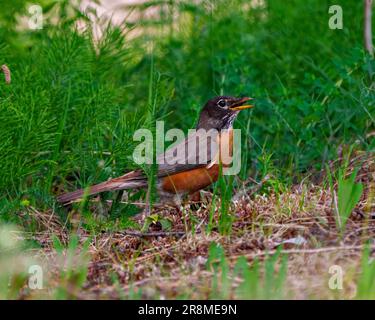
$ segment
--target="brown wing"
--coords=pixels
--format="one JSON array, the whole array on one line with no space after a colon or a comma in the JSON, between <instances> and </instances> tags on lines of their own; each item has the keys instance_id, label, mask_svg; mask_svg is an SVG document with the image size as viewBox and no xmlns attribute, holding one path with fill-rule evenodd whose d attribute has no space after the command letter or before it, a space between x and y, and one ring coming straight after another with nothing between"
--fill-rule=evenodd
<instances>
[{"instance_id":1,"label":"brown wing","mask_svg":"<svg viewBox=\"0 0 375 320\"><path fill-rule=\"evenodd\" d=\"M164 153L158 156L157 155L158 171L158 177L163 177L181 172L203 167L210 165L218 153L218 132L214 130L210 131L202 130L197 130L192 133L182 141L172 146Z\"/></svg>"}]
</instances>

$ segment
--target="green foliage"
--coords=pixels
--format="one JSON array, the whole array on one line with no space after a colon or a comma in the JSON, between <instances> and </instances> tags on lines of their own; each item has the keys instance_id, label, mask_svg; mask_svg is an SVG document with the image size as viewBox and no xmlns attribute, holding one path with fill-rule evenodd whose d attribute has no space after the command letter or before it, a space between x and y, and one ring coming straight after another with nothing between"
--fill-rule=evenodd
<instances>
[{"instance_id":1,"label":"green foliage","mask_svg":"<svg viewBox=\"0 0 375 320\"><path fill-rule=\"evenodd\" d=\"M146 218L143 226L142 227L142 231L146 232L152 224L160 224L162 230L168 231L171 229L172 225L171 221L167 218L160 217L158 214L152 214Z\"/></svg>"},{"instance_id":2,"label":"green foliage","mask_svg":"<svg viewBox=\"0 0 375 320\"><path fill-rule=\"evenodd\" d=\"M231 282L229 276L229 267L228 263L226 259L224 250L221 245L212 242L209 248L207 264L207 269L213 273L212 277L211 292L210 299L228 299L230 294L231 288Z\"/></svg>"},{"instance_id":3,"label":"green foliage","mask_svg":"<svg viewBox=\"0 0 375 320\"><path fill-rule=\"evenodd\" d=\"M346 179L344 173L340 171L338 182L338 210L340 218L340 225L341 229L345 228L347 220L355 207L359 201L363 192L363 183L356 183L355 180L357 173L355 170L348 179Z\"/></svg>"},{"instance_id":4,"label":"green foliage","mask_svg":"<svg viewBox=\"0 0 375 320\"><path fill-rule=\"evenodd\" d=\"M76 298L77 291L82 287L86 279L88 270L88 263L89 261L87 252L91 239L87 239L80 248L78 235L72 234L66 247L61 243L58 237L54 235L53 242L54 248L58 255L58 260L60 264L60 272L59 285L56 289L55 296L56 299L69 299Z\"/></svg>"},{"instance_id":5,"label":"green foliage","mask_svg":"<svg viewBox=\"0 0 375 320\"><path fill-rule=\"evenodd\" d=\"M375 263L373 258L371 258L371 247L369 244L365 246L362 255L361 272L358 279L357 284L357 290L356 299L364 299L375 300Z\"/></svg>"},{"instance_id":6,"label":"green foliage","mask_svg":"<svg viewBox=\"0 0 375 320\"><path fill-rule=\"evenodd\" d=\"M213 273L212 277L211 294L210 298L215 299L228 299L232 298L243 299L281 299L286 298L285 282L287 273L287 255L281 255L281 246L275 254L266 257L262 263L256 258L249 267L246 257L239 257L234 266L233 270L230 270L228 262L225 256L224 249L218 244L212 243L209 248L209 254L207 264L207 268ZM233 279L239 280L239 286L233 287Z\"/></svg>"},{"instance_id":7,"label":"green foliage","mask_svg":"<svg viewBox=\"0 0 375 320\"><path fill-rule=\"evenodd\" d=\"M346 178L347 164L345 164L344 167L340 168L338 173L337 182L337 195L335 191L335 186L332 173L329 167L326 166L327 177L331 192L332 195L334 211L336 212L336 223L337 227L342 233L345 229L348 219L356 206L360 200L363 193L364 187L362 183L357 183L355 182L358 170L354 170L348 178Z\"/></svg>"},{"instance_id":8,"label":"green foliage","mask_svg":"<svg viewBox=\"0 0 375 320\"><path fill-rule=\"evenodd\" d=\"M229 234L231 230L234 217L231 213L231 202L233 191L233 184L234 176L221 176L219 179L219 183L221 195L221 205L219 219L219 231L223 234Z\"/></svg>"},{"instance_id":9,"label":"green foliage","mask_svg":"<svg viewBox=\"0 0 375 320\"><path fill-rule=\"evenodd\" d=\"M243 281L237 289L237 294L239 298L244 299L285 299L287 292L285 286L285 282L287 274L287 255L281 255L281 246L273 256L266 256L265 261L261 264L256 258L253 263L249 268L247 261L244 257L240 257L235 265L234 272L238 277L242 277ZM277 267L277 262L278 264L278 270Z\"/></svg>"}]
</instances>

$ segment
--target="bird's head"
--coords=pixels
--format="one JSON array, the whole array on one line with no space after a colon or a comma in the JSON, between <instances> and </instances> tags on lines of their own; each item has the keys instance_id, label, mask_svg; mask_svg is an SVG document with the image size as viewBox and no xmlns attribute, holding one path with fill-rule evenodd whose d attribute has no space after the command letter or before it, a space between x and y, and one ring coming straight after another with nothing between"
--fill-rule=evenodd
<instances>
[{"instance_id":1,"label":"bird's head","mask_svg":"<svg viewBox=\"0 0 375 320\"><path fill-rule=\"evenodd\" d=\"M227 96L218 96L208 101L202 109L197 127L197 129L203 129L207 130L214 129L218 130L231 128L234 120L240 111L246 109L254 107L247 102L253 99L248 97L243 97L239 98Z\"/></svg>"}]
</instances>

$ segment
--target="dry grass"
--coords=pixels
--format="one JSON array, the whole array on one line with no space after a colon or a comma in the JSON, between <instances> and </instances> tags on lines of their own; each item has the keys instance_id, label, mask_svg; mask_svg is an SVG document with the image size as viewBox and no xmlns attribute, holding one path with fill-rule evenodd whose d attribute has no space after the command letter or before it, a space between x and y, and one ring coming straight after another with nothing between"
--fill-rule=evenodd
<instances>
[{"instance_id":1,"label":"dry grass","mask_svg":"<svg viewBox=\"0 0 375 320\"><path fill-rule=\"evenodd\" d=\"M192 211L187 204L181 212L169 209L159 213L172 221L172 230L167 232L160 231L156 225L146 236L136 231L112 232L103 232L95 235L90 241L87 254L88 274L82 288L76 288L73 281L70 285L65 283L67 297L88 298L184 298L203 299L211 297L212 273L206 266L209 245L213 242L221 244L225 251L228 263L232 267L238 257L245 256L250 263L256 258L263 260L267 252L272 253L282 244L282 253L288 254L288 269L284 297L299 299L308 298L354 298L356 291L356 281L359 271L360 258L364 242L375 237L375 206L374 199L375 159L362 156L352 160L351 166L362 164L357 178L365 184L365 193L348 222L345 232L341 238L337 230L330 191L322 185L304 184L294 186L290 191L279 194L272 193L267 195L244 193L232 203L234 220L230 236L223 236L214 228L209 234L206 229L210 208L209 201L200 205L199 209ZM68 243L69 233L63 222L52 212L39 212L29 206L28 213L37 221L40 232L32 234L22 234L23 238L34 239L44 247L32 252L42 263L48 272L48 290L24 293L27 298L50 295L53 289L61 285L61 270L67 267L63 258L59 258L53 245L52 235L58 235L62 243ZM328 288L329 268L333 265L340 265L344 271L344 290L332 290ZM75 231L79 236L81 245L91 235L78 225ZM233 278L230 283L234 289L240 283L240 279ZM226 297L235 298L234 291L230 289ZM299 239L302 243L287 243L289 239ZM193 224L196 232L191 232Z\"/></svg>"}]
</instances>

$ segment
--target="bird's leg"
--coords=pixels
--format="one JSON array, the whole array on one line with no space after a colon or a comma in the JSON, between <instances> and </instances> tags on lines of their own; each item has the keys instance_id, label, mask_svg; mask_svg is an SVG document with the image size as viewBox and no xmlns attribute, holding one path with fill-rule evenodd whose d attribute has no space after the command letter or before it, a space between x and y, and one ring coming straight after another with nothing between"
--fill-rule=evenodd
<instances>
[{"instance_id":1,"label":"bird's leg","mask_svg":"<svg viewBox=\"0 0 375 320\"><path fill-rule=\"evenodd\" d=\"M202 202L202 200L201 196L200 191L198 191L188 196L187 202L190 208L194 210L198 210Z\"/></svg>"},{"instance_id":2,"label":"bird's leg","mask_svg":"<svg viewBox=\"0 0 375 320\"><path fill-rule=\"evenodd\" d=\"M201 202L201 196L200 191L196 191L198 192L193 193L188 196L189 200L195 203L197 202Z\"/></svg>"}]
</instances>

